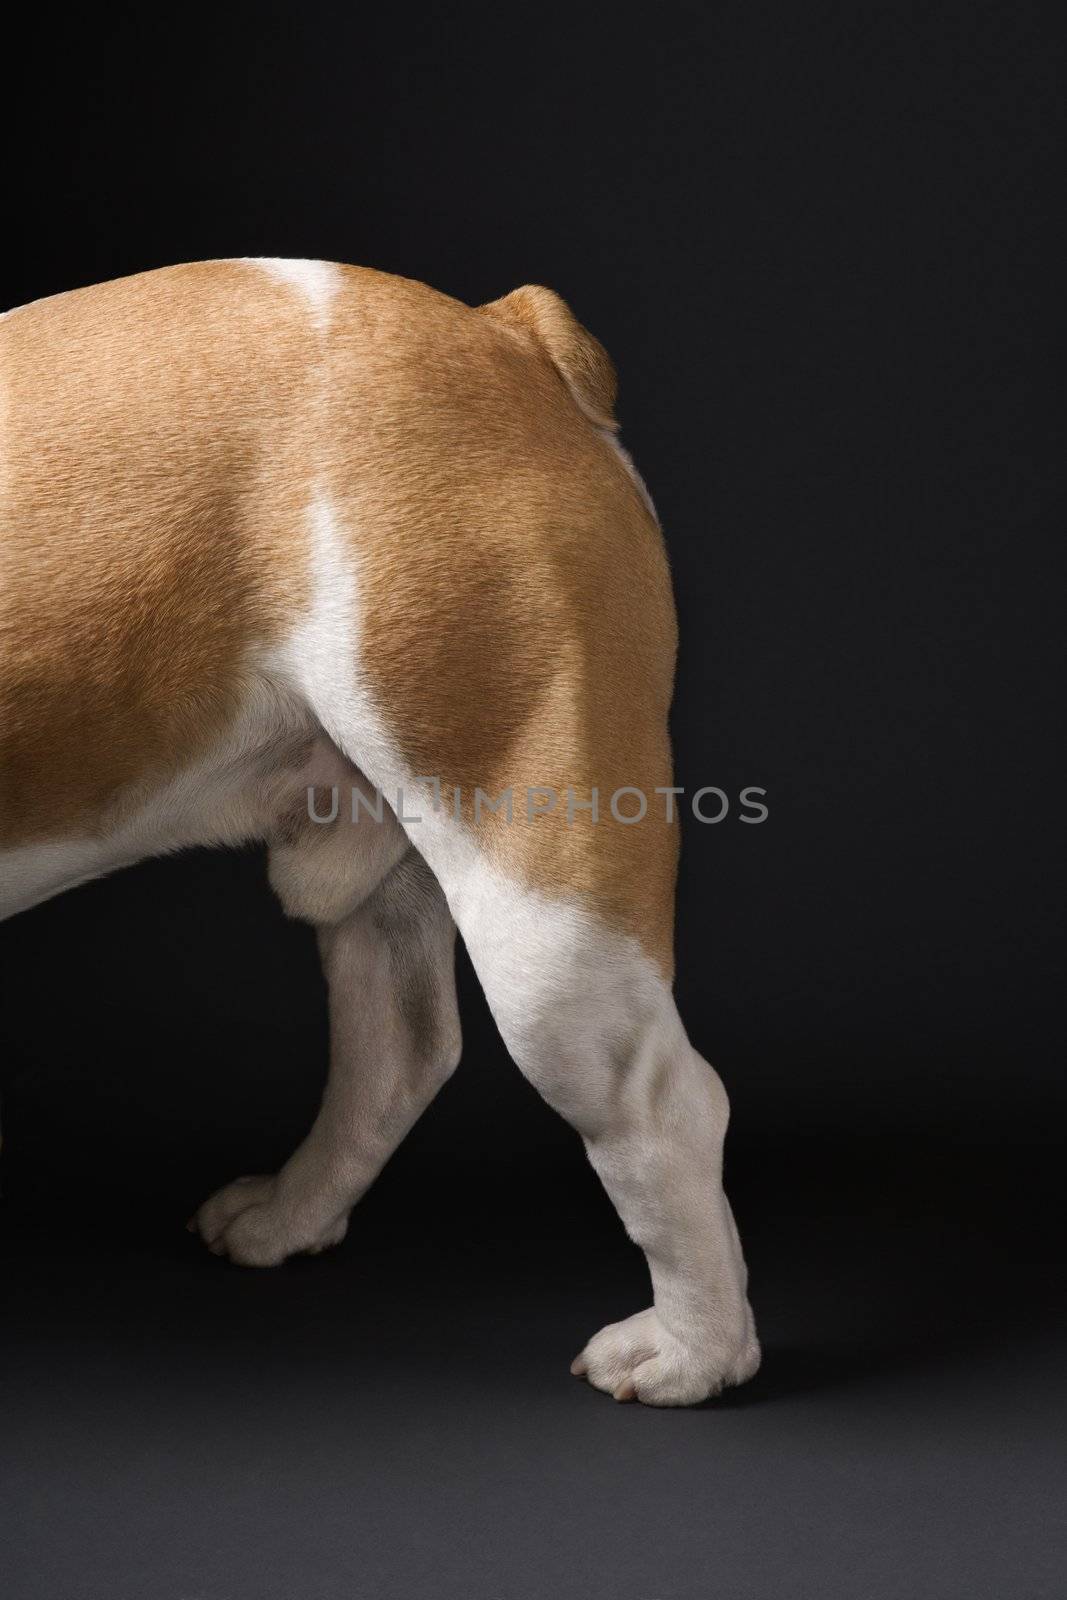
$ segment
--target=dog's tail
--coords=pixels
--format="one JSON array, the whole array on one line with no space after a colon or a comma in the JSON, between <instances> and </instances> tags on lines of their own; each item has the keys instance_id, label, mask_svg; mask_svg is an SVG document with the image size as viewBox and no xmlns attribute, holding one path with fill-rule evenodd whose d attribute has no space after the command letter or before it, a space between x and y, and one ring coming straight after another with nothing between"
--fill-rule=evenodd
<instances>
[{"instance_id":1,"label":"dog's tail","mask_svg":"<svg viewBox=\"0 0 1067 1600\"><path fill-rule=\"evenodd\" d=\"M536 285L526 285L478 309L510 328L534 340L549 357L582 410L597 426L614 430L618 427L614 413L617 384L614 366L601 344L580 324L564 301L550 289Z\"/></svg>"}]
</instances>

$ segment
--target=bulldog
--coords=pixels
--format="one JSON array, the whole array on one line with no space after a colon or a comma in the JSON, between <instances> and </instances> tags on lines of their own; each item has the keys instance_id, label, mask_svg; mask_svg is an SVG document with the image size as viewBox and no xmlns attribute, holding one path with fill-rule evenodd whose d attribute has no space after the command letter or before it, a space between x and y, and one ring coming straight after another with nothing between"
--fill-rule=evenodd
<instances>
[{"instance_id":1,"label":"bulldog","mask_svg":"<svg viewBox=\"0 0 1067 1600\"><path fill-rule=\"evenodd\" d=\"M509 1053L549 1103L577 1129L629 1235L648 1257L653 1305L595 1334L571 1368L617 1400L693 1404L752 1376L760 1362L741 1247L721 1179L728 1101L719 1077L690 1044L671 995L677 826L667 724L676 649L675 615L661 531L648 494L616 436L614 370L605 352L552 291L531 285L474 309L410 280L323 261L235 260L176 266L44 299L0 318L0 915L9 915L138 859L184 847L265 841L271 882L286 913L315 927L328 987L331 1043L328 1084L312 1131L278 1174L241 1177L205 1201L190 1224L214 1254L263 1267L340 1242L352 1208L461 1057L453 946L459 928Z\"/></svg>"}]
</instances>

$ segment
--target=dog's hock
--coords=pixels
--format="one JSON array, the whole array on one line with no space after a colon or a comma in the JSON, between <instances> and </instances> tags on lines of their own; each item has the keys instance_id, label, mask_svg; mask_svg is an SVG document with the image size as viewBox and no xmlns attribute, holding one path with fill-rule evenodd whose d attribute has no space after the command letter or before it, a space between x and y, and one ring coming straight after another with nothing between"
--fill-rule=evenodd
<instances>
[{"instance_id":1,"label":"dog's hock","mask_svg":"<svg viewBox=\"0 0 1067 1600\"><path fill-rule=\"evenodd\" d=\"M533 339L545 352L567 385L580 408L596 426L616 430L618 425L613 414L618 383L612 361L599 341L583 327L560 296L550 289L537 285L526 285L478 309L510 328Z\"/></svg>"}]
</instances>

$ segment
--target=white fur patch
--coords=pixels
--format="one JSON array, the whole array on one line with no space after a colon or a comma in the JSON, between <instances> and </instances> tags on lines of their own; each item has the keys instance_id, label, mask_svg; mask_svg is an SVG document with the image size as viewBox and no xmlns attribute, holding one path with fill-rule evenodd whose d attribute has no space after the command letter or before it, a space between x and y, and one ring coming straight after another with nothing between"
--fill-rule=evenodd
<instances>
[{"instance_id":1,"label":"white fur patch","mask_svg":"<svg viewBox=\"0 0 1067 1600\"><path fill-rule=\"evenodd\" d=\"M297 290L311 311L316 324L323 332L328 325L332 301L340 285L342 276L337 264L315 260L273 258L241 258L271 276Z\"/></svg>"}]
</instances>

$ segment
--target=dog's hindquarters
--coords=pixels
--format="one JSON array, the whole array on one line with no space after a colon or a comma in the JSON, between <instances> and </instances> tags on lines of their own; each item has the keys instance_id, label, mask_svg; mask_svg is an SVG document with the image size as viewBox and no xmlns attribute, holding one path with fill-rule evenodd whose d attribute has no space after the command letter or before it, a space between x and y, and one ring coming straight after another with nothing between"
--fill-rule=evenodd
<instances>
[{"instance_id":1,"label":"dog's hindquarters","mask_svg":"<svg viewBox=\"0 0 1067 1600\"><path fill-rule=\"evenodd\" d=\"M612 380L604 355L547 291L526 291L478 312L406 281L319 264L227 263L149 275L20 313L6 337L15 395L26 394L7 470L20 512L7 545L0 679L4 772L0 833L7 841L106 836L140 793L164 795L219 744L243 771L242 707L257 680L311 719L396 807L427 872L394 821L360 877L345 852L323 873L318 843L275 857L275 879L292 909L318 925L330 982L334 1059L322 1123L279 1179L231 1187L200 1213L204 1232L245 1261L268 1261L336 1238L351 1204L454 1062L458 1047L450 962L454 920L463 933L503 1035L522 1070L574 1125L652 1271L655 1307L593 1339L579 1363L596 1385L662 1403L694 1400L748 1374L758 1360L735 1233L720 1183L726 1096L685 1038L670 992L676 828L671 822L667 716L673 674L674 614L662 541L648 502L609 439ZM37 372L63 348L63 383L40 385Z\"/></svg>"},{"instance_id":2,"label":"dog's hindquarters","mask_svg":"<svg viewBox=\"0 0 1067 1600\"><path fill-rule=\"evenodd\" d=\"M536 344L491 320L477 359L455 367L420 352L421 403L435 425L413 438L399 413L370 411L365 367L353 379L341 339L332 394L337 431L352 410L371 420L321 476L310 523L317 594L289 668L332 737L404 811L404 827L439 881L509 1049L525 1074L578 1131L631 1236L646 1251L653 1279L654 1307L597 1335L576 1363L599 1388L661 1404L690 1403L751 1375L760 1359L746 1296L744 1263L720 1178L728 1107L722 1084L688 1042L670 991L677 826L673 821L667 716L673 675L674 615L661 535L639 486Z\"/></svg>"}]
</instances>

